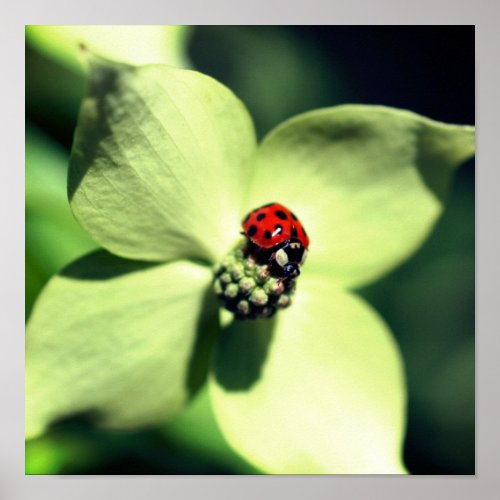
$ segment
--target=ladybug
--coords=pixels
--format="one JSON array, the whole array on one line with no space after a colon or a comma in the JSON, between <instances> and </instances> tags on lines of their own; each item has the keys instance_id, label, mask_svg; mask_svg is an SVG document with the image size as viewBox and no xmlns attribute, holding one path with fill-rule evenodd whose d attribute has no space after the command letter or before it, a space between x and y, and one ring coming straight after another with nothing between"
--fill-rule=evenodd
<instances>
[{"instance_id":1,"label":"ladybug","mask_svg":"<svg viewBox=\"0 0 500 500\"><path fill-rule=\"evenodd\" d=\"M243 233L259 254L267 257L272 270L286 279L293 279L300 274L299 266L303 264L307 255L309 244L309 239L303 226L294 213L280 203L269 203L251 211L242 222Z\"/></svg>"}]
</instances>

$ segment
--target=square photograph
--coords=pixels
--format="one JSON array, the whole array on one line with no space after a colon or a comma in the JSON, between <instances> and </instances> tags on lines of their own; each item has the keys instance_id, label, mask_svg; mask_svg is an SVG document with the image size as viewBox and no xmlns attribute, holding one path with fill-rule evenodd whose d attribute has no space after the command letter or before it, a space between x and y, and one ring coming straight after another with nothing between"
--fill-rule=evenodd
<instances>
[{"instance_id":1,"label":"square photograph","mask_svg":"<svg viewBox=\"0 0 500 500\"><path fill-rule=\"evenodd\" d=\"M25 403L25 474L30 475L359 475L475 475L475 26L211 26L64 26L30 25L25 27L25 203Z\"/></svg>"}]
</instances>

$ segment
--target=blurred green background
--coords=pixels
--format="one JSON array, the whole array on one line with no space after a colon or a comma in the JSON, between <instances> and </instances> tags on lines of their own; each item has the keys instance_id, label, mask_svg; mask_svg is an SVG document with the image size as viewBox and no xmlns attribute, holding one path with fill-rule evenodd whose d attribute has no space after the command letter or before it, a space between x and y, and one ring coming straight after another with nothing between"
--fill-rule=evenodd
<instances>
[{"instance_id":1,"label":"blurred green background","mask_svg":"<svg viewBox=\"0 0 500 500\"><path fill-rule=\"evenodd\" d=\"M231 88L248 105L260 137L283 120L306 110L349 102L379 104L409 109L437 120L462 124L474 124L475 96L474 26L433 26L199 26L160 30L141 38L145 53L159 61L193 68L213 76ZM405 446L405 461L412 474L475 474L474 312L474 164L470 162L459 169L447 208L427 242L412 259L377 283L359 291L379 311L391 327L404 355L409 391L408 431ZM85 89L85 76L78 62L77 42L64 34L28 27L26 50L26 315L28 319L34 301L49 277L75 258L98 246L75 223L66 199L66 169L80 101ZM80 420L61 421L45 437L28 442L26 450L26 473L31 474L248 474L260 472L232 452L218 430L204 390L183 413L165 427L130 433L111 433L93 429ZM91 39L101 51L110 40ZM118 39L113 42L127 53L126 44Z\"/></svg>"}]
</instances>

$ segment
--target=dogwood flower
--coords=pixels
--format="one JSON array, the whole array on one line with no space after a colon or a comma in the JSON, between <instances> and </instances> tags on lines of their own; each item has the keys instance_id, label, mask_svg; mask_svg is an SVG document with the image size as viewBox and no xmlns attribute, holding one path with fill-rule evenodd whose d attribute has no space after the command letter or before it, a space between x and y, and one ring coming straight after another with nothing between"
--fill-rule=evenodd
<instances>
[{"instance_id":1,"label":"dogwood flower","mask_svg":"<svg viewBox=\"0 0 500 500\"><path fill-rule=\"evenodd\" d=\"M50 281L35 306L27 328L27 437L39 436L58 418L84 412L94 415L98 425L112 429L128 429L163 423L181 411L202 384L207 382L216 419L229 444L250 462L269 473L406 473L402 458L406 400L404 369L398 347L383 319L355 293L356 289L379 278L407 258L423 243L441 212L454 169L474 153L474 128L443 124L409 112L380 106L346 105L312 111L283 122L257 145L251 117L236 96L222 84L200 73L163 65L129 66L93 58L89 92L82 105L69 171L68 194L74 215L86 231L103 247L68 266ZM252 209L276 200L298 213L311 238L308 258L298 278L292 304L269 319L220 321L219 304L213 291L214 270L241 237L241 218Z\"/></svg>"}]
</instances>

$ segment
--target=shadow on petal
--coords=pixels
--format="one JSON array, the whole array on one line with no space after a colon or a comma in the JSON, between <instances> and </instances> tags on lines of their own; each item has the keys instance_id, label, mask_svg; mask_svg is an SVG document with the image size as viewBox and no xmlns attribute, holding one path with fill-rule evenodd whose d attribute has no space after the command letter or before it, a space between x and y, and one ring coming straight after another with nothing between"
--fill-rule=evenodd
<instances>
[{"instance_id":1,"label":"shadow on petal","mask_svg":"<svg viewBox=\"0 0 500 500\"><path fill-rule=\"evenodd\" d=\"M456 167L474 155L474 142L475 138L472 128L463 127L462 131L448 137L442 132L443 137L440 136L438 131L423 129L420 133L416 135L416 153L415 164L421 179L425 185L441 204L445 203L447 199L452 181L451 175L443 175L443 167L451 172ZM469 164L473 161L469 159Z\"/></svg>"},{"instance_id":2,"label":"shadow on petal","mask_svg":"<svg viewBox=\"0 0 500 500\"><path fill-rule=\"evenodd\" d=\"M93 410L89 409L58 418L49 425L47 432L66 430L70 429L74 430L98 427L101 420L100 413L98 409Z\"/></svg>"},{"instance_id":3,"label":"shadow on petal","mask_svg":"<svg viewBox=\"0 0 500 500\"><path fill-rule=\"evenodd\" d=\"M122 258L112 254L104 250L97 250L86 255L78 259L61 270L59 274L64 277L80 280L104 280L113 278L134 272L141 271L157 266L161 265L161 263L154 263Z\"/></svg>"},{"instance_id":4,"label":"shadow on petal","mask_svg":"<svg viewBox=\"0 0 500 500\"><path fill-rule=\"evenodd\" d=\"M90 84L88 102L84 103L81 111L82 121L86 111L92 118L92 125L89 129L90 133L86 134L84 143L78 130L73 148L78 154L72 154L71 165L68 174L68 197L70 202L92 164L87 158L101 157L103 153L102 149L102 138L112 138L113 134L108 118L109 110L105 109L106 103L105 98L106 94L118 91L118 72L116 68L127 69L127 65L109 65L99 64L99 60L93 55L91 60L93 70L91 74L92 78Z\"/></svg>"},{"instance_id":5,"label":"shadow on petal","mask_svg":"<svg viewBox=\"0 0 500 500\"><path fill-rule=\"evenodd\" d=\"M266 319L251 321L244 321L236 320L224 330L219 341L215 355L214 370L216 381L227 391L247 391L261 378L262 372L274 334L276 319L271 320Z\"/></svg>"},{"instance_id":6,"label":"shadow on petal","mask_svg":"<svg viewBox=\"0 0 500 500\"><path fill-rule=\"evenodd\" d=\"M212 282L205 292L203 298L203 303L196 328L196 337L191 356L188 363L187 380L187 387L191 396L194 395L206 380L213 349L219 334L219 305L216 297L212 289Z\"/></svg>"}]
</instances>

